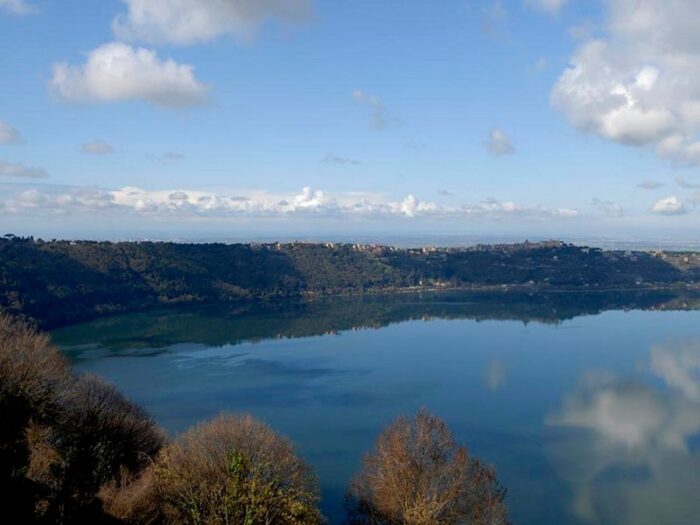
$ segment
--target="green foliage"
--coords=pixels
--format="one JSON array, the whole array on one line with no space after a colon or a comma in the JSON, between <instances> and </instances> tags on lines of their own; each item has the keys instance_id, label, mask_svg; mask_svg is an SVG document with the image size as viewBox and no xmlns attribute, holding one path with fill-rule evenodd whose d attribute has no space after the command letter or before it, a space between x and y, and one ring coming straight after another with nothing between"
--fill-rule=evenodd
<instances>
[{"instance_id":1,"label":"green foliage","mask_svg":"<svg viewBox=\"0 0 700 525\"><path fill-rule=\"evenodd\" d=\"M323 523L318 508L318 485L309 467L298 458L287 440L273 433L268 427L248 416L222 415L189 431L165 448L154 465L153 500L167 523L188 523L193 525L230 524L252 525L270 523L282 525L311 525Z\"/></svg>"}]
</instances>

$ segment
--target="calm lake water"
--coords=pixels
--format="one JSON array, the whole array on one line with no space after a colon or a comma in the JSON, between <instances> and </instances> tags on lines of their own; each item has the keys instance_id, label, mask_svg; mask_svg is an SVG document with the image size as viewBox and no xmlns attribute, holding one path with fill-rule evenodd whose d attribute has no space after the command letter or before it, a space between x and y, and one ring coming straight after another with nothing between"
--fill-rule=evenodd
<instances>
[{"instance_id":1,"label":"calm lake water","mask_svg":"<svg viewBox=\"0 0 700 525\"><path fill-rule=\"evenodd\" d=\"M442 417L473 454L494 465L508 492L509 513L514 524L698 524L700 509L700 311L657 311L662 303L683 307L683 301L664 296L549 295L551 296L450 294L327 300L310 303L283 303L222 309L208 308L124 315L56 331L53 335L79 370L100 374L150 411L172 434L224 410L250 412L293 440L301 454L316 468L323 490L323 510L333 523L342 523L345 488L382 427L401 414L413 414L422 406Z\"/></svg>"}]
</instances>

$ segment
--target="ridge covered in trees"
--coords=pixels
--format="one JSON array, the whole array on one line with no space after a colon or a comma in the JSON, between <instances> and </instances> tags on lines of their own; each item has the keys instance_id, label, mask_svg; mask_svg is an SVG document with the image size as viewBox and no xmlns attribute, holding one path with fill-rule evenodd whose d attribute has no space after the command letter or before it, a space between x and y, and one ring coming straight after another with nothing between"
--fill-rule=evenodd
<instances>
[{"instance_id":1,"label":"ridge covered in trees","mask_svg":"<svg viewBox=\"0 0 700 525\"><path fill-rule=\"evenodd\" d=\"M256 244L188 244L157 242L44 241L8 235L0 239L0 310L34 320L43 328L52 328L92 319L101 315L172 305L195 304L226 304L244 299L261 299L406 290L451 289L590 290L632 289L693 287L700 282L700 255L695 253L607 251L561 243L557 241L459 248L404 249L377 245L292 243Z\"/></svg>"}]
</instances>

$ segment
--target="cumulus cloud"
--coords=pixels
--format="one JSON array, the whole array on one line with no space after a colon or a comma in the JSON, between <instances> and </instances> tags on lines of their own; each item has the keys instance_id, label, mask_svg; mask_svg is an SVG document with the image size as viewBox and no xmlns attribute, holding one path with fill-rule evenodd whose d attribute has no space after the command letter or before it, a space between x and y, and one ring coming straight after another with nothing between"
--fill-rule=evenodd
<instances>
[{"instance_id":1,"label":"cumulus cloud","mask_svg":"<svg viewBox=\"0 0 700 525\"><path fill-rule=\"evenodd\" d=\"M568 3L568 0L525 0L526 5L545 11L552 14L557 13L562 9L562 7Z\"/></svg>"},{"instance_id":2,"label":"cumulus cloud","mask_svg":"<svg viewBox=\"0 0 700 525\"><path fill-rule=\"evenodd\" d=\"M325 155L321 160L322 163L334 164L345 165L360 165L361 163L360 161L352 158L339 156L334 154L328 153L330 154Z\"/></svg>"},{"instance_id":3,"label":"cumulus cloud","mask_svg":"<svg viewBox=\"0 0 700 525\"><path fill-rule=\"evenodd\" d=\"M652 207L651 211L656 214L672 216L673 215L681 215L687 213L687 210L683 202L675 196L669 196L669 197L658 200Z\"/></svg>"},{"instance_id":4,"label":"cumulus cloud","mask_svg":"<svg viewBox=\"0 0 700 525\"><path fill-rule=\"evenodd\" d=\"M657 181L650 180L646 180L637 184L637 187L641 189L652 190L658 189L665 186L665 184Z\"/></svg>"},{"instance_id":5,"label":"cumulus cloud","mask_svg":"<svg viewBox=\"0 0 700 525\"><path fill-rule=\"evenodd\" d=\"M496 127L490 133L488 138L485 143L485 146L490 153L497 157L514 154L516 150L510 138L506 133Z\"/></svg>"},{"instance_id":6,"label":"cumulus cloud","mask_svg":"<svg viewBox=\"0 0 700 525\"><path fill-rule=\"evenodd\" d=\"M248 40L254 35L259 26L269 19L274 19L286 22L298 22L307 19L312 11L312 0L122 0L127 4L128 12L120 15L113 21L112 28L118 38L129 41L142 41L155 44L162 43L170 43L185 45L209 41L225 34L232 35L240 40Z\"/></svg>"},{"instance_id":7,"label":"cumulus cloud","mask_svg":"<svg viewBox=\"0 0 700 525\"><path fill-rule=\"evenodd\" d=\"M373 95L361 90L354 90L351 97L358 102L366 106L370 111L370 122L373 129L382 130L393 125L400 125L401 121L399 118L390 114L380 99L374 95Z\"/></svg>"},{"instance_id":8,"label":"cumulus cloud","mask_svg":"<svg viewBox=\"0 0 700 525\"><path fill-rule=\"evenodd\" d=\"M101 141L93 141L83 144L81 147L81 152L88 154L95 155L107 155L115 153L114 148L109 144L105 142Z\"/></svg>"},{"instance_id":9,"label":"cumulus cloud","mask_svg":"<svg viewBox=\"0 0 700 525\"><path fill-rule=\"evenodd\" d=\"M25 14L31 14L37 12L37 8L23 0L0 0L0 9L3 9L11 13L20 15Z\"/></svg>"},{"instance_id":10,"label":"cumulus cloud","mask_svg":"<svg viewBox=\"0 0 700 525\"><path fill-rule=\"evenodd\" d=\"M105 190L74 188L67 189L43 187L32 189L32 201L37 209L39 202L48 209L55 211L65 208L69 211L92 211L100 204L108 204L110 208L121 212L142 214L154 217L209 218L249 218L311 216L376 219L387 218L502 218L513 217L539 219L568 219L578 216L577 211L564 208L558 209L521 206L511 202L502 202L491 198L475 204L465 204L461 206L445 206L433 202L421 201L412 194L400 200L393 200L383 195L361 192L331 193L306 187L299 193L276 193L264 191L233 192L193 190L189 189L149 190L133 187L127 187L116 190ZM25 208L26 197L19 198L16 194L4 199L5 208L21 212Z\"/></svg>"},{"instance_id":11,"label":"cumulus cloud","mask_svg":"<svg viewBox=\"0 0 700 525\"><path fill-rule=\"evenodd\" d=\"M0 121L0 144L16 144L22 142L21 134L17 129L2 121Z\"/></svg>"},{"instance_id":12,"label":"cumulus cloud","mask_svg":"<svg viewBox=\"0 0 700 525\"><path fill-rule=\"evenodd\" d=\"M576 128L622 144L653 149L658 155L683 164L700 165L700 77L696 74L700 66L700 39L697 32L700 16L695 0L610 0L605 3L608 19L604 37L585 41L570 59L570 65L561 75L551 93L552 105L564 113Z\"/></svg>"},{"instance_id":13,"label":"cumulus cloud","mask_svg":"<svg viewBox=\"0 0 700 525\"><path fill-rule=\"evenodd\" d=\"M84 103L115 102L133 100L144 100L159 106L175 108L196 105L205 102L207 95L207 88L195 78L193 66L181 65L171 59L161 60L154 51L142 48L133 48L123 43L115 42L106 44L92 51L88 55L86 63L78 66L60 63L54 65L50 87L57 96L66 101Z\"/></svg>"},{"instance_id":14,"label":"cumulus cloud","mask_svg":"<svg viewBox=\"0 0 700 525\"><path fill-rule=\"evenodd\" d=\"M595 197L592 201L592 205L601 212L610 217L622 217L624 214L624 208L618 203L613 202L608 200L603 200Z\"/></svg>"},{"instance_id":15,"label":"cumulus cloud","mask_svg":"<svg viewBox=\"0 0 700 525\"><path fill-rule=\"evenodd\" d=\"M26 165L10 163L0 160L0 177L25 178L31 179L38 178L44 178L48 176L45 170L41 168L25 166Z\"/></svg>"}]
</instances>

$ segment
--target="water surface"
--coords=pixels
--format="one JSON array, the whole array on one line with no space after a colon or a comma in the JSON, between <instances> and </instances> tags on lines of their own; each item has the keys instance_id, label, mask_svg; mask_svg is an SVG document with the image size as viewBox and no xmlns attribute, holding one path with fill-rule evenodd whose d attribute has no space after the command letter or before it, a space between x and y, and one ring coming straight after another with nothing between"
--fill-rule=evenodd
<instances>
[{"instance_id":1,"label":"water surface","mask_svg":"<svg viewBox=\"0 0 700 525\"><path fill-rule=\"evenodd\" d=\"M108 318L54 332L54 337L79 370L100 374L146 408L173 434L224 410L250 412L293 440L301 454L315 467L323 487L323 509L333 523L342 523L345 488L381 428L398 416L426 407L444 419L472 453L494 465L508 492L507 504L515 524L695 524L700 513L700 340L700 311L674 310L687 305L684 299L665 294L613 294L493 295L452 293L437 295L343 299L141 313Z\"/></svg>"}]
</instances>

